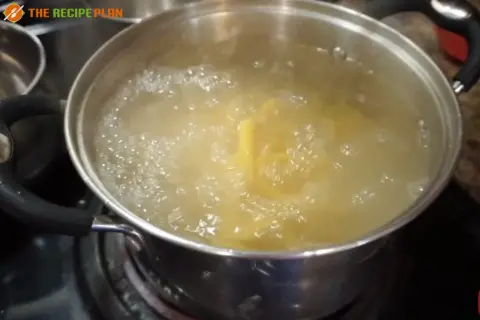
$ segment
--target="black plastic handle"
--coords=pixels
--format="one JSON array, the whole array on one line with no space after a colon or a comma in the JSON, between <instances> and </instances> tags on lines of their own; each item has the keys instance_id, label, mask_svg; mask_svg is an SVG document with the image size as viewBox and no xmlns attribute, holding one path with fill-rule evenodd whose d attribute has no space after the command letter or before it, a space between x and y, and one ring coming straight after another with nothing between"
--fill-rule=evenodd
<instances>
[{"instance_id":1,"label":"black plastic handle","mask_svg":"<svg viewBox=\"0 0 480 320\"><path fill-rule=\"evenodd\" d=\"M465 0L372 0L366 4L365 14L377 19L381 19L394 14L405 12L421 12L431 19L433 23L444 29L457 34L465 38L469 46L469 51L467 60L453 79L456 84L457 93L470 90L476 83L480 77L480 15L477 9Z\"/></svg>"},{"instance_id":2,"label":"black plastic handle","mask_svg":"<svg viewBox=\"0 0 480 320\"><path fill-rule=\"evenodd\" d=\"M54 167L66 152L65 144L63 136L63 124L61 115L53 115L32 123L36 132L27 133L27 137L16 136L15 133L25 134L24 128L30 125L30 122L22 124L21 130L17 132L12 131L13 139L17 145L25 140L27 149L22 153L18 155L18 159L16 165L15 175L23 185L30 187L35 187L44 181L54 169ZM35 143L29 144L27 139L35 136Z\"/></svg>"},{"instance_id":3,"label":"black plastic handle","mask_svg":"<svg viewBox=\"0 0 480 320\"><path fill-rule=\"evenodd\" d=\"M22 119L40 115L59 114L61 109L59 102L55 99L40 95L26 95L6 99L0 102L0 206L6 214L10 215L26 224L36 231L44 233L50 233L75 236L83 236L90 232L93 219L92 213L78 209L62 207L49 202L26 190L15 177L16 158L14 148L14 143L9 128L14 123Z\"/></svg>"}]
</instances>

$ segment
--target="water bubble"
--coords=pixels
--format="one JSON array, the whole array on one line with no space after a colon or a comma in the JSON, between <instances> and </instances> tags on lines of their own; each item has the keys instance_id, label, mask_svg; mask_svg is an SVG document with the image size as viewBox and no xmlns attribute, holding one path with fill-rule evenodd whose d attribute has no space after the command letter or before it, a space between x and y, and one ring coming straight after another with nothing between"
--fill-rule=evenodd
<instances>
[{"instance_id":1,"label":"water bubble","mask_svg":"<svg viewBox=\"0 0 480 320\"><path fill-rule=\"evenodd\" d=\"M426 120L421 119L416 123L418 124L419 132L418 142L423 148L428 149L429 149L431 136L430 134L430 130L429 130L425 121Z\"/></svg>"},{"instance_id":2,"label":"water bubble","mask_svg":"<svg viewBox=\"0 0 480 320\"><path fill-rule=\"evenodd\" d=\"M357 101L362 104L365 104L366 100L366 95L364 94L357 94L355 98L356 100Z\"/></svg>"},{"instance_id":3,"label":"water bubble","mask_svg":"<svg viewBox=\"0 0 480 320\"><path fill-rule=\"evenodd\" d=\"M427 184L429 180L428 178L422 178L422 179L412 182L407 185L408 192L409 194L412 199L417 199L424 191Z\"/></svg>"},{"instance_id":4,"label":"water bubble","mask_svg":"<svg viewBox=\"0 0 480 320\"><path fill-rule=\"evenodd\" d=\"M265 61L261 60L256 60L255 62L254 60L253 66L254 68L259 69L264 67L265 65Z\"/></svg>"},{"instance_id":5,"label":"water bubble","mask_svg":"<svg viewBox=\"0 0 480 320\"><path fill-rule=\"evenodd\" d=\"M344 49L343 49L340 47L335 47L332 51L332 56L337 60L345 60L347 58L347 54Z\"/></svg>"}]
</instances>

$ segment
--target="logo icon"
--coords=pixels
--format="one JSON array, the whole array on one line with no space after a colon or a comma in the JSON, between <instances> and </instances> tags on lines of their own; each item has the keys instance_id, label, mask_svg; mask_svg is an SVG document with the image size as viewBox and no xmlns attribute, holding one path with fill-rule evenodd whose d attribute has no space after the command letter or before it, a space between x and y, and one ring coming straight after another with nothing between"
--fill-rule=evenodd
<instances>
[{"instance_id":1,"label":"logo icon","mask_svg":"<svg viewBox=\"0 0 480 320\"><path fill-rule=\"evenodd\" d=\"M13 23L17 22L22 18L25 13L23 9L23 5L21 6L14 2L9 5L8 5L3 13L5 17L3 21L9 21Z\"/></svg>"}]
</instances>

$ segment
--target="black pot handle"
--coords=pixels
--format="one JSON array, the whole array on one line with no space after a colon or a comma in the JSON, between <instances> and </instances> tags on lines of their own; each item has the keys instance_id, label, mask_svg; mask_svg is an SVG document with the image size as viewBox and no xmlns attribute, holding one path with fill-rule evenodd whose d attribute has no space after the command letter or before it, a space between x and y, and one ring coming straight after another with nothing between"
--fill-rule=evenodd
<instances>
[{"instance_id":1,"label":"black pot handle","mask_svg":"<svg viewBox=\"0 0 480 320\"><path fill-rule=\"evenodd\" d=\"M480 77L480 15L477 9L467 1L463 0L372 0L366 4L365 14L377 19L381 19L394 14L405 12L421 12L431 19L435 24L444 29L457 34L463 37L467 40L469 47L469 51L467 60L453 79L453 88L456 93L466 92L474 86Z\"/></svg>"},{"instance_id":2,"label":"black pot handle","mask_svg":"<svg viewBox=\"0 0 480 320\"><path fill-rule=\"evenodd\" d=\"M59 101L42 95L26 95L9 98L0 101L0 206L5 213L11 215L39 232L78 236L83 236L90 232L93 220L92 213L78 209L62 207L42 199L24 188L15 177L14 170L16 163L14 144L9 128L14 123L22 119L42 115L57 114L61 112L61 107Z\"/></svg>"},{"instance_id":3,"label":"black pot handle","mask_svg":"<svg viewBox=\"0 0 480 320\"><path fill-rule=\"evenodd\" d=\"M40 127L41 131L37 144L31 147L27 154L20 156L17 162L15 173L22 185L29 187L36 187L45 180L57 162L66 152L65 144L62 132L63 132L63 123L61 120L61 115L56 115L48 118L48 122L41 123ZM13 138L15 141L15 137L13 134Z\"/></svg>"}]
</instances>

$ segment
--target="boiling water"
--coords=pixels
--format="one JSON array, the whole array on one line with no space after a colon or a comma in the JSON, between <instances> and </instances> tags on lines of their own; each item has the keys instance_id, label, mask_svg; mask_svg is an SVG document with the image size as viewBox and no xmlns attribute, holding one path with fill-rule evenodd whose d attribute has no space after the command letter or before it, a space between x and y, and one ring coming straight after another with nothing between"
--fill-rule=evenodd
<instances>
[{"instance_id":1,"label":"boiling water","mask_svg":"<svg viewBox=\"0 0 480 320\"><path fill-rule=\"evenodd\" d=\"M216 246L250 250L284 250L339 243L355 239L389 221L410 205L428 182L428 130L418 114L401 100L373 98L357 89L347 88L348 82L324 82L320 87L296 80L290 71L295 68L295 62L255 60L248 69L222 69L206 65L183 68L150 67L126 82L108 102L100 118L95 139L98 174L108 190L126 207L152 224L172 233ZM344 70L335 70L357 81L369 81L382 91L382 82L375 83L374 75L357 63L344 61Z\"/></svg>"}]
</instances>

